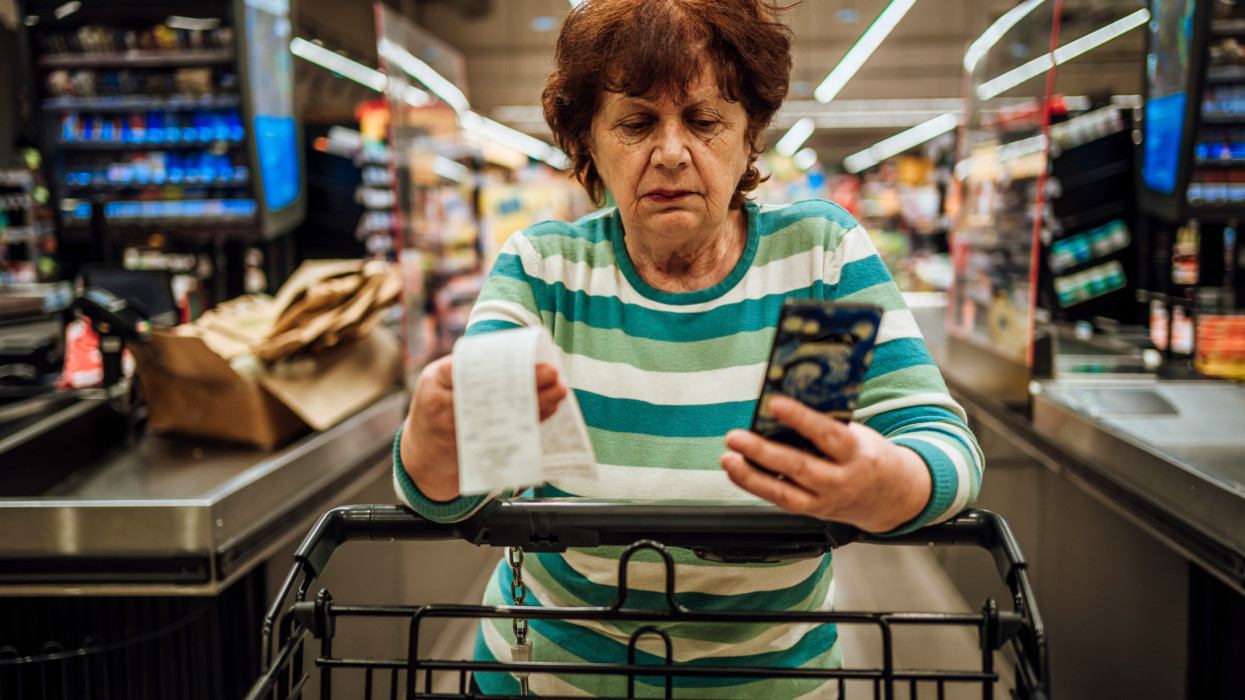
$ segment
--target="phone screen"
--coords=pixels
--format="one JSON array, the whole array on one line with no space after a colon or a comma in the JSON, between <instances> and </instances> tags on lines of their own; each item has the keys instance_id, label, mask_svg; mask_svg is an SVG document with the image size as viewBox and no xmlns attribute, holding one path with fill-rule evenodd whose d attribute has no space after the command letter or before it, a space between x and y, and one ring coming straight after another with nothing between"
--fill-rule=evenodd
<instances>
[{"instance_id":1,"label":"phone screen","mask_svg":"<svg viewBox=\"0 0 1245 700\"><path fill-rule=\"evenodd\" d=\"M768 401L775 394L790 396L824 414L848 423L858 400L865 375L871 362L883 311L880 305L841 303L822 300L788 299L782 307L759 398L754 411L751 429L766 438L812 452L818 452L810 442L793 429L777 421L769 410Z\"/></svg>"}]
</instances>

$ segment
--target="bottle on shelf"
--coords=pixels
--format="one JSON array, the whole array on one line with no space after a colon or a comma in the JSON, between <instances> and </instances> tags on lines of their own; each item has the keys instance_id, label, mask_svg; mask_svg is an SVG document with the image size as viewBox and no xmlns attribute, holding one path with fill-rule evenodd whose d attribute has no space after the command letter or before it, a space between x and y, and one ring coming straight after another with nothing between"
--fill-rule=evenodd
<instances>
[{"instance_id":1,"label":"bottle on shelf","mask_svg":"<svg viewBox=\"0 0 1245 700\"><path fill-rule=\"evenodd\" d=\"M1171 280L1173 284L1182 287L1193 287L1198 285L1200 274L1200 227L1197 219L1190 219L1187 224L1178 230L1175 243L1172 250Z\"/></svg>"}]
</instances>

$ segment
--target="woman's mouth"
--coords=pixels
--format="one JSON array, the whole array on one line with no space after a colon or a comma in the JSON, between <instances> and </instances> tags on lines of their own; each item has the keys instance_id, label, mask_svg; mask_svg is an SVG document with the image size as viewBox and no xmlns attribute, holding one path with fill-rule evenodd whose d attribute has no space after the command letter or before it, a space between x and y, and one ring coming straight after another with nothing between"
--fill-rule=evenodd
<instances>
[{"instance_id":1,"label":"woman's mouth","mask_svg":"<svg viewBox=\"0 0 1245 700\"><path fill-rule=\"evenodd\" d=\"M655 190L648 193L646 197L657 203L669 203L681 200L692 195L690 191L672 190Z\"/></svg>"}]
</instances>

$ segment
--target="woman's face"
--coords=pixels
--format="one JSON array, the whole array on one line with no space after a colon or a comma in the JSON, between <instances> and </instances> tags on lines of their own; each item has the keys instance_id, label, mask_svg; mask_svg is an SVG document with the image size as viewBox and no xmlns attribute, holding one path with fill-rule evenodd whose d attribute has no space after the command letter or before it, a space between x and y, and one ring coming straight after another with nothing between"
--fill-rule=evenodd
<instances>
[{"instance_id":1,"label":"woman's face","mask_svg":"<svg viewBox=\"0 0 1245 700\"><path fill-rule=\"evenodd\" d=\"M729 203L748 164L749 151L746 140L747 115L741 103L728 101L720 95L714 76L708 71L689 91L686 99L676 103L668 96L646 98L606 92L591 128L591 154L604 184L616 200L627 234L666 240L707 237L728 222Z\"/></svg>"}]
</instances>

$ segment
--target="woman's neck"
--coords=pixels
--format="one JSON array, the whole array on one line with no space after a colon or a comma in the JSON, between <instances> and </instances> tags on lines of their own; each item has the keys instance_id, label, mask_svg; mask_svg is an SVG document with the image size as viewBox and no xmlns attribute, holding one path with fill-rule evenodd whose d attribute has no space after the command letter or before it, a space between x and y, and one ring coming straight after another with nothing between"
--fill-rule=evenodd
<instances>
[{"instance_id":1,"label":"woman's neck","mask_svg":"<svg viewBox=\"0 0 1245 700\"><path fill-rule=\"evenodd\" d=\"M746 211L742 207L731 212L722 226L704 239L685 241L646 240L639 236L624 235L624 241L633 266L642 279L655 289L674 293L696 291L712 287L727 277L741 258L746 245L748 227Z\"/></svg>"}]
</instances>

